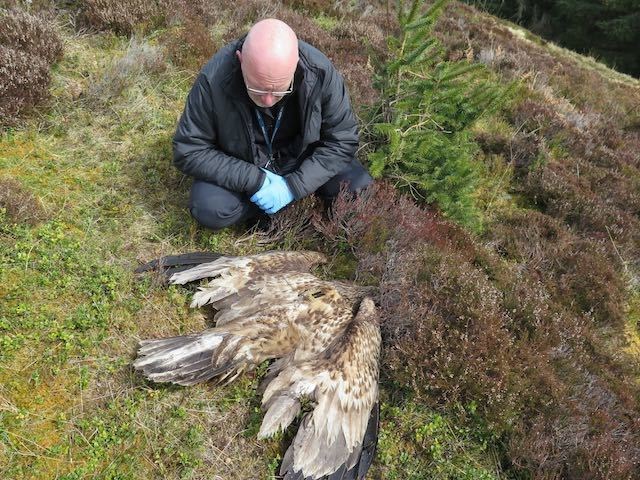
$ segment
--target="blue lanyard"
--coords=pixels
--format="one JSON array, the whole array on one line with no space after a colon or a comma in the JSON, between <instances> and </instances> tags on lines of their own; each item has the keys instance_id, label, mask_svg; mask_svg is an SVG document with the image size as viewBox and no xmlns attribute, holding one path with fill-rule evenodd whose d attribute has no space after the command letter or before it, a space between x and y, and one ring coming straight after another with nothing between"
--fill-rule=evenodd
<instances>
[{"instance_id":1,"label":"blue lanyard","mask_svg":"<svg viewBox=\"0 0 640 480\"><path fill-rule=\"evenodd\" d=\"M284 103L280 108L278 113L276 117L275 123L271 137L268 136L264 120L260 111L256 108L255 110L257 119L263 135L265 142L269 159L264 168L268 168L270 164L273 159L273 141L278 130L280 126L281 121L284 108Z\"/></svg>"}]
</instances>

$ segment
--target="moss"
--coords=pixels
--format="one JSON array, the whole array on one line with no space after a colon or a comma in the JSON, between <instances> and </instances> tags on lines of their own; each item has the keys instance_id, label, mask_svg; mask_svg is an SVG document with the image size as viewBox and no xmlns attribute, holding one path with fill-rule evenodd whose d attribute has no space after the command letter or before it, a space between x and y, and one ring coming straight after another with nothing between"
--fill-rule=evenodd
<instances>
[{"instance_id":1,"label":"moss","mask_svg":"<svg viewBox=\"0 0 640 480\"><path fill-rule=\"evenodd\" d=\"M331 278L347 280L352 280L354 277L357 270L358 261L351 253L345 252L339 254L333 258L330 264L328 275Z\"/></svg>"},{"instance_id":2,"label":"moss","mask_svg":"<svg viewBox=\"0 0 640 480\"><path fill-rule=\"evenodd\" d=\"M639 361L640 359L640 335L640 288L637 286L631 290L630 297L626 308L626 312L627 319L626 323L628 327L628 333L632 344L637 351Z\"/></svg>"},{"instance_id":3,"label":"moss","mask_svg":"<svg viewBox=\"0 0 640 480\"><path fill-rule=\"evenodd\" d=\"M412 402L406 402L399 406L383 403L381 410L381 427L377 455L381 464L373 470L384 479L436 480L494 480L499 478L499 474L494 466L490 451L475 440L471 429L457 425L449 418Z\"/></svg>"},{"instance_id":4,"label":"moss","mask_svg":"<svg viewBox=\"0 0 640 480\"><path fill-rule=\"evenodd\" d=\"M318 26L327 31L331 31L340 24L340 20L334 17L329 16L324 14L325 13L320 13L320 14L312 17L312 19Z\"/></svg>"}]
</instances>

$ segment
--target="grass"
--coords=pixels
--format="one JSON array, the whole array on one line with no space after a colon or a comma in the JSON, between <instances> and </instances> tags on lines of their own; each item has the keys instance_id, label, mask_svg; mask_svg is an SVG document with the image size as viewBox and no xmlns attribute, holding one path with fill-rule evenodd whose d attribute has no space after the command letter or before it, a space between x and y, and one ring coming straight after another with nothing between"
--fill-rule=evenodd
<instances>
[{"instance_id":1,"label":"grass","mask_svg":"<svg viewBox=\"0 0 640 480\"><path fill-rule=\"evenodd\" d=\"M460 426L455 420L410 401L405 401L400 406L383 402L381 410L381 428L379 437L378 456L379 461L373 472L373 477L394 480L404 479L411 480L498 480L499 471L490 448L480 439L473 437L478 430L467 426Z\"/></svg>"},{"instance_id":2,"label":"grass","mask_svg":"<svg viewBox=\"0 0 640 480\"><path fill-rule=\"evenodd\" d=\"M327 15L323 13L321 13L311 19L320 27L325 30L329 31L331 30L340 24L340 21L336 18Z\"/></svg>"}]
</instances>

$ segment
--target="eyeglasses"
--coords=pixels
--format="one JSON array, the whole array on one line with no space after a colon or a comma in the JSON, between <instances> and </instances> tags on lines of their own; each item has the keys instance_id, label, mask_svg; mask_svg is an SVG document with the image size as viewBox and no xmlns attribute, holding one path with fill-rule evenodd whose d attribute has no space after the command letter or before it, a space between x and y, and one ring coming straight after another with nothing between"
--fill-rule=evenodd
<instances>
[{"instance_id":1,"label":"eyeglasses","mask_svg":"<svg viewBox=\"0 0 640 480\"><path fill-rule=\"evenodd\" d=\"M255 89L250 87L246 87L246 90L250 93L257 95L265 95L270 94L276 97L283 97L293 92L293 85L294 81L292 78L289 88L285 91L267 91Z\"/></svg>"}]
</instances>

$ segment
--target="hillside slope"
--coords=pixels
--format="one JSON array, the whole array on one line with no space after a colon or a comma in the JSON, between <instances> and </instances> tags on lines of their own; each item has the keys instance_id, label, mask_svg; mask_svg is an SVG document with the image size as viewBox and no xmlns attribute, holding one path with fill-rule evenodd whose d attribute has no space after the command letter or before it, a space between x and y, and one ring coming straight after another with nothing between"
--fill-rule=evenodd
<instances>
[{"instance_id":1,"label":"hillside slope","mask_svg":"<svg viewBox=\"0 0 640 480\"><path fill-rule=\"evenodd\" d=\"M203 249L239 254L274 248L318 248L334 258L325 274L380 285L385 337L382 373L382 426L378 455L368 479L487 479L510 478L633 479L640 467L640 82L584 57L552 45L515 26L458 3L449 4L435 29L450 61L483 62L498 82L519 81L518 93L498 111L483 118L473 127L482 182L476 198L485 223L481 233L470 233L438 213L437 205L418 204L384 182L354 203L342 198L329 218L311 200L278 215L266 237L237 227L213 234L195 225L185 208L190 182L171 166L171 137L196 73L211 53L264 15L281 18L330 57L344 74L362 124L362 159L374 144L370 118L383 100L374 83L377 66L388 58L386 36L400 34L395 14L373 4L362 10L304 1L268 6L252 0L237 2L232 8L216 1L119 2L128 8L112 8L117 2L78 1L85 13L56 10L55 27L63 38L64 55L52 70L51 99L23 122L0 135L0 427L0 477L10 479L273 478L287 437L258 442L255 437L261 418L256 391L262 371L223 388L206 385L189 388L150 385L132 372L130 364L138 339L195 332L211 324L210 315L189 310L187 289L161 286L154 278L133 278L137 263L164 254ZM316 222L303 222L312 211Z\"/></svg>"}]
</instances>

